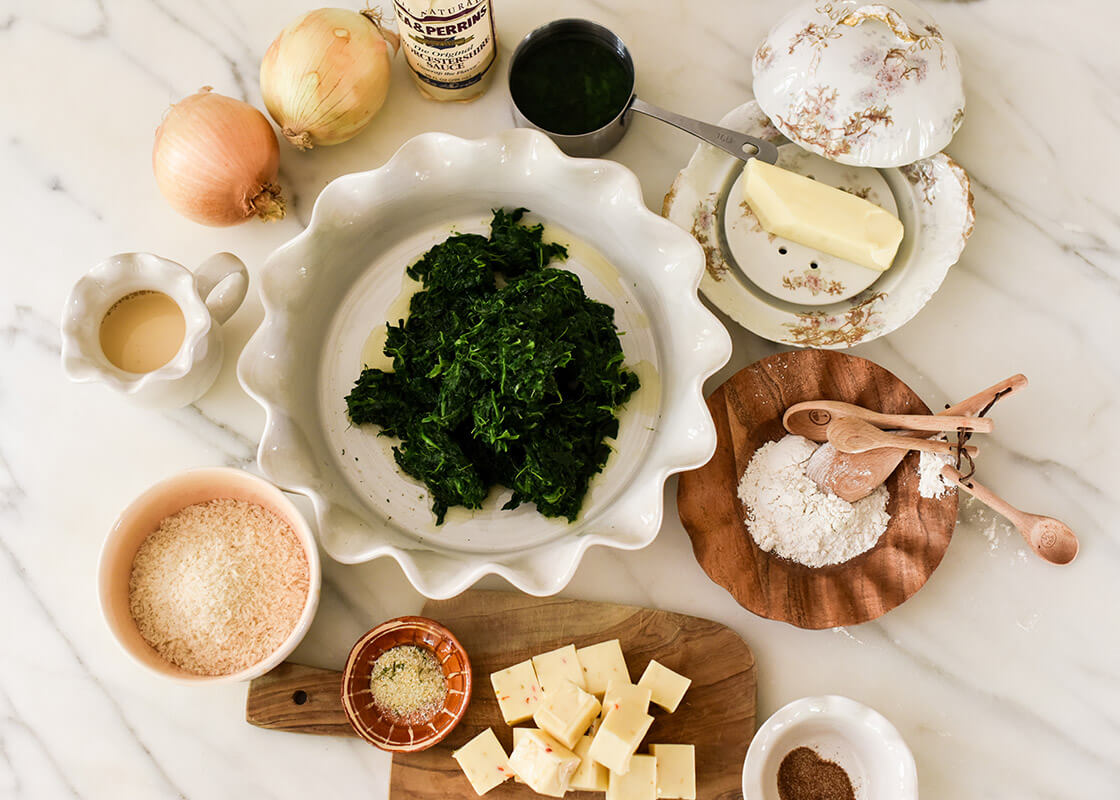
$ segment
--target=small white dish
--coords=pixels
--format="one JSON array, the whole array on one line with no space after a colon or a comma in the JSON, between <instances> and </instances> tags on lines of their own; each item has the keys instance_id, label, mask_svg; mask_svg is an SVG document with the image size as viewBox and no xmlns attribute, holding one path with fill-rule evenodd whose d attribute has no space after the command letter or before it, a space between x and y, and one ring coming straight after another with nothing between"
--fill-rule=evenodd
<instances>
[{"instance_id":1,"label":"small white dish","mask_svg":"<svg viewBox=\"0 0 1120 800\"><path fill-rule=\"evenodd\" d=\"M122 253L104 260L78 280L66 301L61 322L63 370L75 382L102 382L142 405L161 408L174 408L189 405L208 391L221 369L223 349L220 327L241 305L248 287L248 272L240 259L229 253L220 253L208 259L194 273L179 264L149 253ZM185 329L183 341L174 357L160 368L142 374L125 371L108 360L100 345L100 326L110 308L118 301L136 292L155 291L171 297L183 314Z\"/></svg>"},{"instance_id":2,"label":"small white dish","mask_svg":"<svg viewBox=\"0 0 1120 800\"><path fill-rule=\"evenodd\" d=\"M790 751L803 746L814 749L821 758L840 764L851 780L856 800L918 800L917 770L913 755L897 730L887 719L873 709L846 697L828 695L799 699L781 708L760 727L751 742L744 765L742 789L744 800L779 800L777 776L780 763Z\"/></svg>"},{"instance_id":3,"label":"small white dish","mask_svg":"<svg viewBox=\"0 0 1120 800\"><path fill-rule=\"evenodd\" d=\"M902 326L920 311L938 289L948 271L958 259L974 227L974 214L969 180L965 171L943 152L902 168L880 169L839 166L787 142L753 100L729 112L719 124L779 143L781 165L878 199L904 222L905 235L892 265L886 272L870 275L860 266L857 274L873 280L864 289L852 293L852 269L836 267L839 260L764 232L745 211L738 185L743 163L707 145L700 145L665 197L662 214L693 235L703 247L707 267L700 287L705 296L746 329L769 340L794 346L839 349L869 342ZM761 286L748 276L753 272L758 279L759 264L744 261L765 258L775 279ZM840 284L834 294L829 294L834 279ZM788 273L773 265L789 263ZM788 278L792 291L779 283Z\"/></svg>"},{"instance_id":4,"label":"small white dish","mask_svg":"<svg viewBox=\"0 0 1120 800\"><path fill-rule=\"evenodd\" d=\"M927 12L908 0L868 3L857 0L810 1L796 6L772 28L753 56L753 92L762 109L788 139L817 154L845 164L874 167L899 167L930 156L944 149L963 120L965 100L959 55Z\"/></svg>"},{"instance_id":5,"label":"small white dish","mask_svg":"<svg viewBox=\"0 0 1120 800\"><path fill-rule=\"evenodd\" d=\"M645 207L637 177L617 162L566 157L543 133L516 128L479 141L430 132L411 139L380 169L335 179L319 196L308 229L271 255L260 275L264 320L243 351L237 369L242 385L266 409L267 419L257 458L264 474L284 488L309 495L314 505L321 545L334 558L347 564L393 557L416 588L428 598L452 598L487 574L498 574L520 590L536 595L556 594L569 582L585 552L594 545L636 550L653 542L663 518L663 487L668 475L703 464L715 450L716 432L702 394L703 381L731 357L731 337L700 301L696 290L705 266L702 250L692 238ZM626 360L643 384L620 412L620 430L605 469L594 480L576 522L543 518L532 504L501 511L508 492L495 491L480 511L452 508L444 525L436 526L427 487L399 471L392 454L393 439L379 436L377 426L352 426L344 401L365 363L375 362L380 347L369 347L370 333L407 314L406 266L452 232L485 232L494 207L531 209L531 221L546 222L546 237L572 245L565 268L577 273L590 297L612 305Z\"/></svg>"},{"instance_id":6,"label":"small white dish","mask_svg":"<svg viewBox=\"0 0 1120 800\"><path fill-rule=\"evenodd\" d=\"M234 468L202 468L185 471L156 483L131 502L121 513L103 544L98 565L98 596L102 616L118 644L134 661L158 675L186 684L216 684L250 680L264 674L282 662L298 645L310 628L317 610L321 591L321 565L315 538L306 520L293 503L276 487L259 477ZM161 521L188 506L220 498L231 498L263 506L287 522L302 545L308 564L308 595L296 626L278 648L263 660L243 670L225 675L208 676L191 673L168 661L144 640L131 614L129 599L129 582L136 553L146 538L159 527Z\"/></svg>"}]
</instances>

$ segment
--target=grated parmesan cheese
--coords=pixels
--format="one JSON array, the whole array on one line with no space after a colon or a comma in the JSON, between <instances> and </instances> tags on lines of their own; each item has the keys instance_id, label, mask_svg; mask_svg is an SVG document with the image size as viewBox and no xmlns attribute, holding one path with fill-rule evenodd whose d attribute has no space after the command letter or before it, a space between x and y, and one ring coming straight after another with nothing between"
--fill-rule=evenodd
<instances>
[{"instance_id":1,"label":"grated parmesan cheese","mask_svg":"<svg viewBox=\"0 0 1120 800\"><path fill-rule=\"evenodd\" d=\"M164 519L139 548L132 565L129 588L130 611L144 639L163 657L189 672L202 675L225 675L250 667L274 652L292 632L301 616L309 590L309 571L305 551L290 525L273 512L259 505L235 499L219 499L189 506Z\"/></svg>"}]
</instances>

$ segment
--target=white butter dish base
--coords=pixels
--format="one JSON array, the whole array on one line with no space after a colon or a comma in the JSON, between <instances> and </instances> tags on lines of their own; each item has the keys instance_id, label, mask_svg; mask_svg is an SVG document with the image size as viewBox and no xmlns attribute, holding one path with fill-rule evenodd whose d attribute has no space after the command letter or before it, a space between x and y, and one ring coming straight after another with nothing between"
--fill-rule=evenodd
<instances>
[{"instance_id":1,"label":"white butter dish base","mask_svg":"<svg viewBox=\"0 0 1120 800\"><path fill-rule=\"evenodd\" d=\"M969 179L963 169L942 152L905 167L875 170L881 179L861 182L860 191L881 192L884 184L894 200L883 205L898 214L906 231L892 266L862 291L828 304L798 302L773 296L746 277L751 270L738 264L737 255L748 259L766 235L739 229L732 217L743 217L735 188L743 163L703 143L674 181L663 205L663 215L694 235L704 249L707 268L700 287L705 296L743 327L764 338L786 345L838 349L865 343L898 329L920 311L940 286L950 267L957 261L973 229L974 217ZM797 160L783 154L790 147L753 100L729 112L719 124L782 144L783 159ZM799 246L788 253L804 262L810 250ZM741 241L747 234L756 236L750 248ZM852 175L866 174L868 168L848 168ZM845 172L830 169L828 183ZM803 167L810 172L814 156ZM778 250L778 242L766 242ZM778 258L768 251L766 258Z\"/></svg>"}]
</instances>

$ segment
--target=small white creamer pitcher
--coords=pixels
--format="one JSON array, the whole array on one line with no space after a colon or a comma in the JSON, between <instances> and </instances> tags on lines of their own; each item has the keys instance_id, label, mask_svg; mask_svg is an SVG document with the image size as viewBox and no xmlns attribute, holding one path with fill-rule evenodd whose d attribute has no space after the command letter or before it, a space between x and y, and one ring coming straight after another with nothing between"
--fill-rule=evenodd
<instances>
[{"instance_id":1,"label":"small white creamer pitcher","mask_svg":"<svg viewBox=\"0 0 1120 800\"><path fill-rule=\"evenodd\" d=\"M248 286L248 273L242 261L230 253L219 253L206 260L194 273L177 263L149 253L125 253L112 256L94 267L75 284L66 302L62 318L62 364L66 375L75 382L101 381L145 406L173 408L189 405L208 391L220 371L224 351L220 326L229 319L245 298ZM101 345L101 325L111 307L136 292L161 292L176 303L183 315L184 335L177 352L164 364L148 372L129 372L112 363Z\"/></svg>"}]
</instances>

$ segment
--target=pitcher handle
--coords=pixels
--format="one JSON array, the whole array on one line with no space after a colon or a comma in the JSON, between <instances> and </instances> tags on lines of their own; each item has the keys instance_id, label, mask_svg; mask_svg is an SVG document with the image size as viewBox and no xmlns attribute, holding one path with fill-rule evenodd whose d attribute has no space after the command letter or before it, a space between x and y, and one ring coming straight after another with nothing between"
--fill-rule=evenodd
<instances>
[{"instance_id":1,"label":"pitcher handle","mask_svg":"<svg viewBox=\"0 0 1120 800\"><path fill-rule=\"evenodd\" d=\"M232 253L224 252L210 257L199 266L195 273L197 291L207 306L214 320L219 324L224 324L233 314L242 303L247 293L249 279L247 270L243 262Z\"/></svg>"}]
</instances>

